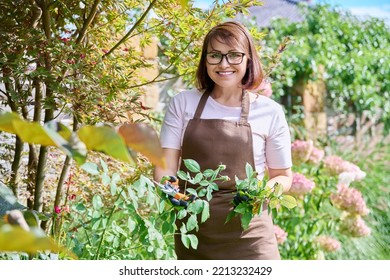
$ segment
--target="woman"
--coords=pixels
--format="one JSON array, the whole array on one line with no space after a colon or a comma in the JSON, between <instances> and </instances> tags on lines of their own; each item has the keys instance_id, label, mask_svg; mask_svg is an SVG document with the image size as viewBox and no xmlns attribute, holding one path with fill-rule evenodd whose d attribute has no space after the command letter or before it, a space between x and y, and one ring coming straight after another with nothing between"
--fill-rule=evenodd
<instances>
[{"instance_id":1,"label":"woman","mask_svg":"<svg viewBox=\"0 0 390 280\"><path fill-rule=\"evenodd\" d=\"M212 28L205 38L197 74L198 89L185 91L177 95L172 99L165 117L161 133L161 142L168 165L168 169L155 168L155 179L159 180L166 175L176 175L178 169L187 171L181 159L192 159L198 162L203 170L210 168L215 169L221 163L227 166L223 173L232 179L227 182L219 183L219 191L213 192L213 197L210 203L210 218L202 224L196 233L199 243L197 250L184 248L180 240L180 234L176 235L175 248L178 259L280 259L273 228L272 219L264 205L262 215L254 217L247 231L242 229L239 218L235 218L225 224L226 217L232 208L232 202L235 190L235 176L241 179L245 178L245 164L250 163L262 178L267 167L270 180L267 184L272 187L278 181L287 192L291 185L291 146L289 129L281 106L269 98L249 92L258 88L263 78L261 65L252 39L248 31L242 24L235 22L226 22Z\"/></svg>"}]
</instances>

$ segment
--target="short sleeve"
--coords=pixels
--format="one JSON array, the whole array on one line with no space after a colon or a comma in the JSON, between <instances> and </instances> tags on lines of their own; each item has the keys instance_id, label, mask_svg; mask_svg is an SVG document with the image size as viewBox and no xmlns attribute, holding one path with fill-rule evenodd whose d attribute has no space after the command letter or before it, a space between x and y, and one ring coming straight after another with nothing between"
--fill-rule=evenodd
<instances>
[{"instance_id":1,"label":"short sleeve","mask_svg":"<svg viewBox=\"0 0 390 280\"><path fill-rule=\"evenodd\" d=\"M181 137L183 129L184 123L184 116L183 118L184 110L184 106L183 102L180 98L180 95L173 97L170 102L166 113L164 117L160 135L160 140L162 148L168 148L180 150L181 148Z\"/></svg>"},{"instance_id":2,"label":"short sleeve","mask_svg":"<svg viewBox=\"0 0 390 280\"><path fill-rule=\"evenodd\" d=\"M266 151L265 149L267 166L274 169L283 169L292 167L291 150L291 139L290 132L283 110L279 104L276 111L276 115L273 121L269 136L266 139Z\"/></svg>"}]
</instances>

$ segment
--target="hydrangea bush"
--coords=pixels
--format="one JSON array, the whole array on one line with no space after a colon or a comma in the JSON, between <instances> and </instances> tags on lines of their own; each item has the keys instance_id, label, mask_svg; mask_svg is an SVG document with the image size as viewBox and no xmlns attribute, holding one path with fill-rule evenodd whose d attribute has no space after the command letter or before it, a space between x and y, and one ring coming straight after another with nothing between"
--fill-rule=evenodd
<instances>
[{"instance_id":1,"label":"hydrangea bush","mask_svg":"<svg viewBox=\"0 0 390 280\"><path fill-rule=\"evenodd\" d=\"M282 211L274 218L275 228L275 233L280 249L282 259L330 259L335 258L335 253L342 248L343 240L354 238L360 238L370 235L371 230L366 224L365 220L370 212L360 191L352 186L354 182L363 180L366 173L353 163L343 159L339 155L326 154L324 150L315 146L313 141L297 140L292 143L293 173L293 182L289 193L297 199L297 207L288 211Z\"/></svg>"}]
</instances>

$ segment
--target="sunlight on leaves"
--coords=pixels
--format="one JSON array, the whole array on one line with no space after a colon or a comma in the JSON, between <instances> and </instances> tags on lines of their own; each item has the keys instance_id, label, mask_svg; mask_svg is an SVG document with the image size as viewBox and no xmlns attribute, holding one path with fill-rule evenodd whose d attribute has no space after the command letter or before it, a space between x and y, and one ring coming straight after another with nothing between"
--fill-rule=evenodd
<instances>
[{"instance_id":1,"label":"sunlight on leaves","mask_svg":"<svg viewBox=\"0 0 390 280\"><path fill-rule=\"evenodd\" d=\"M160 144L159 139L154 129L146 124L142 123L126 123L119 127L118 132L123 138L128 147L142 154L148 158L152 163L160 167L165 168L166 166L165 158L163 156L163 151Z\"/></svg>"},{"instance_id":2,"label":"sunlight on leaves","mask_svg":"<svg viewBox=\"0 0 390 280\"><path fill-rule=\"evenodd\" d=\"M78 131L78 135L81 141L84 142L88 150L93 150L101 152L128 163L133 163L133 161L123 139L113 128L106 126L95 127L93 126L84 126Z\"/></svg>"}]
</instances>

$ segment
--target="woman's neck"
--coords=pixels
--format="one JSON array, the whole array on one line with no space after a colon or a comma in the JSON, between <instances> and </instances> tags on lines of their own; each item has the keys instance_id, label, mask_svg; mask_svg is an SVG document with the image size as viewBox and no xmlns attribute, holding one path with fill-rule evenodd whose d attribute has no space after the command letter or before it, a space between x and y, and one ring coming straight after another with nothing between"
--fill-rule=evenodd
<instances>
[{"instance_id":1,"label":"woman's neck","mask_svg":"<svg viewBox=\"0 0 390 280\"><path fill-rule=\"evenodd\" d=\"M210 96L217 102L226 106L236 107L241 106L242 94L243 90L240 88L233 89L221 88L217 88L219 87L212 89Z\"/></svg>"}]
</instances>

